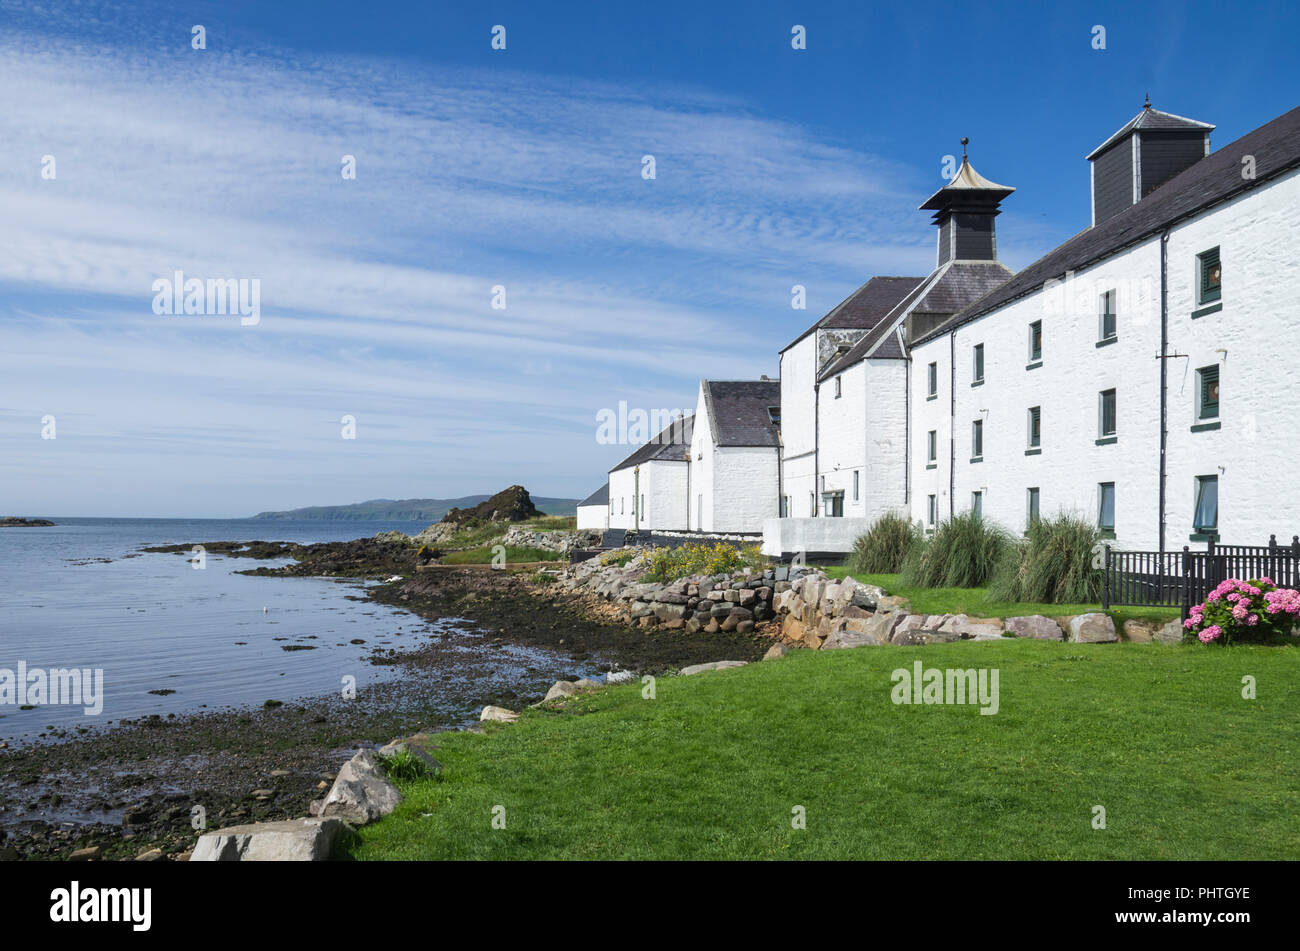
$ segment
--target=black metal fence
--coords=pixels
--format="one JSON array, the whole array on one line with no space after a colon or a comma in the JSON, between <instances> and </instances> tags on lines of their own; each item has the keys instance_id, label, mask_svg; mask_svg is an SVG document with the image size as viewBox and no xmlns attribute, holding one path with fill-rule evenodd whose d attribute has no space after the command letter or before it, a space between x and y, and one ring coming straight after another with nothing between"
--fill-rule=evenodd
<instances>
[{"instance_id":1,"label":"black metal fence","mask_svg":"<svg viewBox=\"0 0 1300 951\"><path fill-rule=\"evenodd\" d=\"M1186 546L1179 552L1123 551L1105 547L1103 569L1103 609L1115 606L1150 606L1179 607L1185 619L1191 606L1203 602L1210 591L1228 578L1247 579L1269 578L1280 587L1300 587L1300 536L1294 536L1290 545L1279 545L1272 535L1267 546L1226 546L1210 541L1205 551L1192 551Z\"/></svg>"}]
</instances>

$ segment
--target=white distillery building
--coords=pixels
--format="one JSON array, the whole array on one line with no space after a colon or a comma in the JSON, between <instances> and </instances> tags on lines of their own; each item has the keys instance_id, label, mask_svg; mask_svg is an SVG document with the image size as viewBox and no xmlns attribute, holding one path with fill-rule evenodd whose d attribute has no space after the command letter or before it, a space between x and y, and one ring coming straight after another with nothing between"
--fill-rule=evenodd
<instances>
[{"instance_id":1,"label":"white distillery building","mask_svg":"<svg viewBox=\"0 0 1300 951\"><path fill-rule=\"evenodd\" d=\"M688 528L689 497L689 453L694 425L694 416L676 418L663 430L637 449L610 471L608 484L609 528L642 531L682 531Z\"/></svg>"},{"instance_id":2,"label":"white distillery building","mask_svg":"<svg viewBox=\"0 0 1300 951\"><path fill-rule=\"evenodd\" d=\"M1196 549L1212 538L1230 544L1259 545L1300 532L1300 491L1295 478L1300 391L1295 360L1300 334L1300 108L1290 112L1211 154L1209 125L1148 107L1091 153L1093 225L944 323L912 338L909 401L913 409L909 450L910 514L926 526L970 508L1019 532L1035 516L1071 511L1095 522L1117 547L1144 550Z\"/></svg>"},{"instance_id":3,"label":"white distillery building","mask_svg":"<svg viewBox=\"0 0 1300 951\"><path fill-rule=\"evenodd\" d=\"M776 557L843 553L885 511L906 509L908 503L909 379L913 372L907 343L917 334L928 332L1009 279L1013 273L997 260L994 222L1001 200L1015 190L984 179L965 158L953 179L920 207L933 212L937 233L936 268L925 278L873 278L782 351L782 505L779 517L765 522L763 552Z\"/></svg>"},{"instance_id":4,"label":"white distillery building","mask_svg":"<svg viewBox=\"0 0 1300 951\"><path fill-rule=\"evenodd\" d=\"M757 534L763 531L764 521L779 511L779 433L781 382L764 379L757 381L700 381L693 435L690 447L690 489L693 502L688 529L705 533Z\"/></svg>"},{"instance_id":5,"label":"white distillery building","mask_svg":"<svg viewBox=\"0 0 1300 951\"><path fill-rule=\"evenodd\" d=\"M609 485L607 481L604 485L579 503L576 508L576 529L583 530L605 531L610 528L610 504Z\"/></svg>"}]
</instances>

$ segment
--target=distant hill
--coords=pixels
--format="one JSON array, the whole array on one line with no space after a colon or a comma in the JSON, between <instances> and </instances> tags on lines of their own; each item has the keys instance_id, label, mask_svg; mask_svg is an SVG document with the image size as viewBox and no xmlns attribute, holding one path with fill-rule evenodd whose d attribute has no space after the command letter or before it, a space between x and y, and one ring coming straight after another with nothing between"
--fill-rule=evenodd
<instances>
[{"instance_id":1,"label":"distant hill","mask_svg":"<svg viewBox=\"0 0 1300 951\"><path fill-rule=\"evenodd\" d=\"M401 500L379 499L339 506L313 506L287 511L270 511L258 513L254 518L271 520L278 519L303 519L365 521L411 521L431 523L440 521L450 508L471 508L491 498L487 493L452 499L413 499ZM545 515L572 516L576 514L577 499L533 497L533 502Z\"/></svg>"}]
</instances>

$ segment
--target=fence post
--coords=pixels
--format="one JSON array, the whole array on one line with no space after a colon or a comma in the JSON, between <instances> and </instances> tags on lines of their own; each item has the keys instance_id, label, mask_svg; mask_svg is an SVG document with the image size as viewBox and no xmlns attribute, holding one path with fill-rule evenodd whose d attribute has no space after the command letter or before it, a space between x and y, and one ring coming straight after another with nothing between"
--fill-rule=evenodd
<instances>
[{"instance_id":1,"label":"fence post","mask_svg":"<svg viewBox=\"0 0 1300 951\"><path fill-rule=\"evenodd\" d=\"M1110 581L1111 551L1109 545L1104 545L1103 576L1103 611L1110 611Z\"/></svg>"},{"instance_id":2,"label":"fence post","mask_svg":"<svg viewBox=\"0 0 1300 951\"><path fill-rule=\"evenodd\" d=\"M1183 549L1182 579L1181 604L1181 618L1184 622L1189 618L1190 610L1192 557L1191 557L1190 546L1185 545Z\"/></svg>"}]
</instances>

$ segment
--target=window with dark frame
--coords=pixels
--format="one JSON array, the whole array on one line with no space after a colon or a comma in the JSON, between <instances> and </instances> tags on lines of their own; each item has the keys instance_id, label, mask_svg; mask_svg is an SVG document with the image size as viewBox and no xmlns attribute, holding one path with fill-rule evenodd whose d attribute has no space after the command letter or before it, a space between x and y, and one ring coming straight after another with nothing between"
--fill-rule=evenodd
<instances>
[{"instance_id":1,"label":"window with dark frame","mask_svg":"<svg viewBox=\"0 0 1300 951\"><path fill-rule=\"evenodd\" d=\"M937 430L932 430L928 432L928 450L927 461L933 463L937 461Z\"/></svg>"},{"instance_id":2,"label":"window with dark frame","mask_svg":"<svg viewBox=\"0 0 1300 951\"><path fill-rule=\"evenodd\" d=\"M1098 527L1103 533L1108 532L1113 534L1115 526L1115 482L1099 483Z\"/></svg>"},{"instance_id":3,"label":"window with dark frame","mask_svg":"<svg viewBox=\"0 0 1300 951\"><path fill-rule=\"evenodd\" d=\"M982 343L974 345L973 352L973 382L980 383L984 381L984 346Z\"/></svg>"},{"instance_id":4,"label":"window with dark frame","mask_svg":"<svg viewBox=\"0 0 1300 951\"><path fill-rule=\"evenodd\" d=\"M1117 431L1116 408L1116 389L1108 389L1100 393L1099 434L1102 438L1115 436Z\"/></svg>"},{"instance_id":5,"label":"window with dark frame","mask_svg":"<svg viewBox=\"0 0 1300 951\"><path fill-rule=\"evenodd\" d=\"M842 378L838 374L835 378L835 387L834 398L839 399L842 394Z\"/></svg>"},{"instance_id":6,"label":"window with dark frame","mask_svg":"<svg viewBox=\"0 0 1300 951\"><path fill-rule=\"evenodd\" d=\"M1028 444L1029 448L1039 448L1041 444L1041 407L1036 406L1030 408L1028 412Z\"/></svg>"},{"instance_id":7,"label":"window with dark frame","mask_svg":"<svg viewBox=\"0 0 1300 951\"><path fill-rule=\"evenodd\" d=\"M1206 475L1196 477L1196 495L1194 515L1194 528L1196 533L1206 535L1217 535L1218 497L1218 475Z\"/></svg>"},{"instance_id":8,"label":"window with dark frame","mask_svg":"<svg viewBox=\"0 0 1300 951\"><path fill-rule=\"evenodd\" d=\"M1042 321L1034 321L1029 326L1029 359L1031 363L1041 361L1042 357Z\"/></svg>"},{"instance_id":9,"label":"window with dark frame","mask_svg":"<svg viewBox=\"0 0 1300 951\"><path fill-rule=\"evenodd\" d=\"M1203 304L1213 302L1221 299L1221 276L1220 249L1216 247L1198 255L1199 287L1198 302Z\"/></svg>"},{"instance_id":10,"label":"window with dark frame","mask_svg":"<svg viewBox=\"0 0 1300 951\"><path fill-rule=\"evenodd\" d=\"M932 397L937 396L937 383L938 379L937 368L937 362L931 362L928 366L928 385L927 396Z\"/></svg>"},{"instance_id":11,"label":"window with dark frame","mask_svg":"<svg viewBox=\"0 0 1300 951\"><path fill-rule=\"evenodd\" d=\"M928 510L927 514L929 527L934 527L937 522L937 516L938 512L937 503L937 496L933 494L927 496L928 506Z\"/></svg>"},{"instance_id":12,"label":"window with dark frame","mask_svg":"<svg viewBox=\"0 0 1300 951\"><path fill-rule=\"evenodd\" d=\"M1030 487L1027 491L1027 520L1030 525L1039 520L1040 505L1040 491L1039 487Z\"/></svg>"},{"instance_id":13,"label":"window with dark frame","mask_svg":"<svg viewBox=\"0 0 1300 951\"><path fill-rule=\"evenodd\" d=\"M973 491L972 495L971 510L975 518L982 518L982 491Z\"/></svg>"},{"instance_id":14,"label":"window with dark frame","mask_svg":"<svg viewBox=\"0 0 1300 951\"><path fill-rule=\"evenodd\" d=\"M982 459L983 453L983 420L974 420L972 423L972 459Z\"/></svg>"},{"instance_id":15,"label":"window with dark frame","mask_svg":"<svg viewBox=\"0 0 1300 951\"><path fill-rule=\"evenodd\" d=\"M1117 291L1113 289L1105 292L1100 296L1100 341L1106 341L1115 339L1117 332L1117 314L1116 309Z\"/></svg>"},{"instance_id":16,"label":"window with dark frame","mask_svg":"<svg viewBox=\"0 0 1300 951\"><path fill-rule=\"evenodd\" d=\"M856 470L853 473L853 501L859 501L860 472Z\"/></svg>"},{"instance_id":17,"label":"window with dark frame","mask_svg":"<svg viewBox=\"0 0 1300 951\"><path fill-rule=\"evenodd\" d=\"M1216 419L1219 415L1219 385L1220 369L1218 364L1202 368L1197 371L1199 384L1198 407L1198 418L1202 420Z\"/></svg>"}]
</instances>

